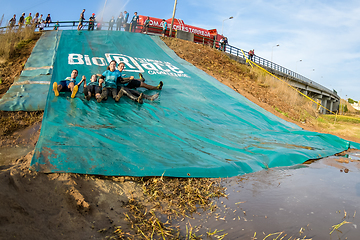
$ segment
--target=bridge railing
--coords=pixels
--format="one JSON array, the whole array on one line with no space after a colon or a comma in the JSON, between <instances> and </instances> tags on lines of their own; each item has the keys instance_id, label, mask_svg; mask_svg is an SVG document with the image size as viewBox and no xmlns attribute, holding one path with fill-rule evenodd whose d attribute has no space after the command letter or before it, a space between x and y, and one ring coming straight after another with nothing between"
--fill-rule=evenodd
<instances>
[{"instance_id":1,"label":"bridge railing","mask_svg":"<svg viewBox=\"0 0 360 240\"><path fill-rule=\"evenodd\" d=\"M282 73L292 77L305 83L315 88L332 95L338 98L340 98L334 90L331 90L315 82L310 79L303 76L293 71L275 63L264 58L254 55L252 59L253 62L269 69L271 69ZM226 45L225 50L226 53L239 57L243 58L245 61L245 58L250 59L249 56L249 52L230 45Z\"/></svg>"}]
</instances>

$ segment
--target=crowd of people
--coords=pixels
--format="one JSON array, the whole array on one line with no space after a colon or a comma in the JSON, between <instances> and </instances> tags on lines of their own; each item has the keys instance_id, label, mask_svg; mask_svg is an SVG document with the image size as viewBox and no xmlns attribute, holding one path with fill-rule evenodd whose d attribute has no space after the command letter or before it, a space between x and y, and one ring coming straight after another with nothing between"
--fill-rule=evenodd
<instances>
[{"instance_id":1,"label":"crowd of people","mask_svg":"<svg viewBox=\"0 0 360 240\"><path fill-rule=\"evenodd\" d=\"M87 84L86 77L83 75L81 81L77 83L76 78L78 75L78 70L73 69L70 76L61 81L53 83L53 89L55 96L59 96L61 92L71 92L71 98L75 98L81 84L84 83L83 87L83 91L86 100L90 100L94 96L98 103L108 99L109 96L113 98L117 103L122 96L126 96L132 100L141 104L143 103L143 98L152 101L158 98L159 94L149 95L144 94L136 90L137 88L141 87L150 90L162 90L163 84L161 80L157 86L153 86L145 83L145 77L139 72L139 79L136 79L132 76L125 79L123 72L125 64L121 62L117 66L117 62L114 60L109 63L106 71L101 74L93 74Z\"/></svg>"},{"instance_id":2,"label":"crowd of people","mask_svg":"<svg viewBox=\"0 0 360 240\"><path fill-rule=\"evenodd\" d=\"M130 14L126 11L122 12L121 11L119 15L116 19L113 15L108 23L108 30L112 31L114 30L119 31L123 30L126 31L135 32L139 24L139 17L137 12L135 12L133 16L129 21ZM77 29L80 30L84 29L86 26L86 24L88 25L88 30L90 31L95 29L96 26L96 31L97 30L101 30L103 27L103 18L100 19L100 20L95 17L95 13L92 13L91 17L89 18L87 23L86 23L84 25L84 22L86 22L85 14L86 9L83 9L80 15L80 17ZM148 17L143 26L142 31L143 33L147 33L147 31L149 27L150 22L150 18Z\"/></svg>"},{"instance_id":3,"label":"crowd of people","mask_svg":"<svg viewBox=\"0 0 360 240\"><path fill-rule=\"evenodd\" d=\"M22 28L23 26L37 28L41 31L46 27L49 27L52 22L50 14L49 13L45 19L42 14L36 13L34 17L30 12L27 17L24 12L20 17L17 22L16 14L9 20L8 25L9 28L12 29L16 26ZM126 11L120 13L116 20L114 16L112 16L108 23L108 30L115 30L119 31L123 30L133 32L136 30L139 24L139 17L136 11L133 17L129 20L130 14ZM103 26L103 19L100 20L96 18L94 12L89 18L86 22L85 13L86 9L83 9L81 13L77 29L82 30L87 24L87 28L89 31L94 29L101 30ZM149 29L150 18L148 17L141 31L147 33L148 27ZM53 25L53 30L57 30L60 26L58 21Z\"/></svg>"},{"instance_id":4,"label":"crowd of people","mask_svg":"<svg viewBox=\"0 0 360 240\"><path fill-rule=\"evenodd\" d=\"M50 23L52 23L51 17L49 13L45 19L43 15L43 14L36 13L33 17L31 11L28 15L27 17L25 13L22 13L22 14L18 20L17 22L16 15L15 13L12 18L9 21L9 25L10 30L17 26L20 28L24 27L22 26L37 28L41 31L42 30L46 27L49 27ZM59 25L58 21L54 26L54 30L58 30Z\"/></svg>"}]
</instances>

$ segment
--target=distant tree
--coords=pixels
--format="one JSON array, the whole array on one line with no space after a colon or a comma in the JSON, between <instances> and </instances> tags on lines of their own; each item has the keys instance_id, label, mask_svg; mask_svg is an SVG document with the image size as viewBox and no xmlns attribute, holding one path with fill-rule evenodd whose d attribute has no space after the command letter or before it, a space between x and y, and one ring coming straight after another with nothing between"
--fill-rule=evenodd
<instances>
[{"instance_id":1,"label":"distant tree","mask_svg":"<svg viewBox=\"0 0 360 240\"><path fill-rule=\"evenodd\" d=\"M351 104L358 103L358 101L356 101L350 98L348 98L348 102Z\"/></svg>"}]
</instances>

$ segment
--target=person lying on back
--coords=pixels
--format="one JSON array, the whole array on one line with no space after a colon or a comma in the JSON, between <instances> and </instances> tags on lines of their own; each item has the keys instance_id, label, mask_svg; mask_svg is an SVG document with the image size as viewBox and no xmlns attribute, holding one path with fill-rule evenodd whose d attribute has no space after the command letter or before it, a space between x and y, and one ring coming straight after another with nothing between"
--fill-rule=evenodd
<instances>
[{"instance_id":1,"label":"person lying on back","mask_svg":"<svg viewBox=\"0 0 360 240\"><path fill-rule=\"evenodd\" d=\"M125 63L121 62L118 66L118 71L121 73L121 77L119 87L125 87L131 89L135 89L141 87L145 88L149 90L162 90L163 84L163 83L161 80L157 86L153 86L145 83L145 80L142 74L140 73L139 72L140 79L134 79L134 77L132 76L128 78L122 78L123 75L122 72L123 71L125 67Z\"/></svg>"}]
</instances>

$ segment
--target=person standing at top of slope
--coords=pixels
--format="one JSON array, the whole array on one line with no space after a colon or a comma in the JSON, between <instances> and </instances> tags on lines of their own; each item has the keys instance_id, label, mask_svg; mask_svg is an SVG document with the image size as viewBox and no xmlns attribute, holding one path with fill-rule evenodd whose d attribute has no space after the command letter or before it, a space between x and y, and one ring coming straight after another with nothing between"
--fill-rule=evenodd
<instances>
[{"instance_id":1,"label":"person standing at top of slope","mask_svg":"<svg viewBox=\"0 0 360 240\"><path fill-rule=\"evenodd\" d=\"M120 14L116 21L116 29L117 31L121 31L121 26L122 28L124 18L123 13L124 12L120 12Z\"/></svg>"},{"instance_id":2,"label":"person standing at top of slope","mask_svg":"<svg viewBox=\"0 0 360 240\"><path fill-rule=\"evenodd\" d=\"M25 19L25 13L22 13L21 17L19 18L19 22L18 25L19 23L19 28L21 28L24 23Z\"/></svg>"},{"instance_id":3,"label":"person standing at top of slope","mask_svg":"<svg viewBox=\"0 0 360 240\"><path fill-rule=\"evenodd\" d=\"M51 14L48 14L45 20L45 26L48 26L49 28L49 26L52 21L50 15Z\"/></svg>"},{"instance_id":4,"label":"person standing at top of slope","mask_svg":"<svg viewBox=\"0 0 360 240\"><path fill-rule=\"evenodd\" d=\"M94 30L95 20L95 13L92 13L92 15L89 19L88 29L89 31L92 30L93 31Z\"/></svg>"},{"instance_id":5,"label":"person standing at top of slope","mask_svg":"<svg viewBox=\"0 0 360 240\"><path fill-rule=\"evenodd\" d=\"M144 33L147 34L149 26L150 26L150 17L148 16L144 23L142 30L142 33L146 32Z\"/></svg>"},{"instance_id":6,"label":"person standing at top of slope","mask_svg":"<svg viewBox=\"0 0 360 240\"><path fill-rule=\"evenodd\" d=\"M167 21L166 23L165 19L162 20L163 26L162 35L164 38L167 30Z\"/></svg>"},{"instance_id":7,"label":"person standing at top of slope","mask_svg":"<svg viewBox=\"0 0 360 240\"><path fill-rule=\"evenodd\" d=\"M81 30L81 29L83 26L83 22L85 19L84 12L85 14L85 9L83 9L80 15L79 23L77 29L77 30Z\"/></svg>"},{"instance_id":8,"label":"person standing at top of slope","mask_svg":"<svg viewBox=\"0 0 360 240\"><path fill-rule=\"evenodd\" d=\"M128 22L129 14L127 11L124 11L124 22L122 23L126 24Z\"/></svg>"},{"instance_id":9,"label":"person standing at top of slope","mask_svg":"<svg viewBox=\"0 0 360 240\"><path fill-rule=\"evenodd\" d=\"M71 98L74 98L78 90L78 89L82 82L86 81L86 77L82 75L82 79L77 85L76 80L77 75L78 77L78 70L74 69L71 73L71 76L66 78L66 79L59 82L60 83L54 82L53 85L53 90L55 94L55 96L59 96L59 92L71 92Z\"/></svg>"},{"instance_id":10,"label":"person standing at top of slope","mask_svg":"<svg viewBox=\"0 0 360 240\"><path fill-rule=\"evenodd\" d=\"M9 26L11 30L16 24L16 14L15 14L12 16L14 17L9 20Z\"/></svg>"},{"instance_id":11,"label":"person standing at top of slope","mask_svg":"<svg viewBox=\"0 0 360 240\"><path fill-rule=\"evenodd\" d=\"M139 15L138 17L137 12L135 12L133 17L131 21L131 27L130 32L135 32L138 24L139 19Z\"/></svg>"},{"instance_id":12,"label":"person standing at top of slope","mask_svg":"<svg viewBox=\"0 0 360 240\"><path fill-rule=\"evenodd\" d=\"M112 17L109 21L109 25L108 30L111 30L112 32L113 28L114 24L115 24L115 19L113 15Z\"/></svg>"},{"instance_id":13,"label":"person standing at top of slope","mask_svg":"<svg viewBox=\"0 0 360 240\"><path fill-rule=\"evenodd\" d=\"M30 12L29 15L25 18L25 22L26 26L31 26L32 21L32 17Z\"/></svg>"}]
</instances>

